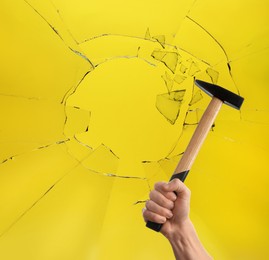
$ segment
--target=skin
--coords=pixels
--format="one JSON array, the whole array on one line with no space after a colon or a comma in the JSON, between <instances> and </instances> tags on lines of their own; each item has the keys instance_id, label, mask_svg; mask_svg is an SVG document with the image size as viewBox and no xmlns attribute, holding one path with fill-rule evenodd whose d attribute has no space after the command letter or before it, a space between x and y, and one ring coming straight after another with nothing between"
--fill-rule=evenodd
<instances>
[{"instance_id":1,"label":"skin","mask_svg":"<svg viewBox=\"0 0 269 260\"><path fill-rule=\"evenodd\" d=\"M191 192L179 179L175 179L168 183L162 182L155 183L155 189L150 192L149 197L150 199L146 202L146 206L143 210L143 215L145 222L150 221L163 224L162 228L160 232L167 238L171 245L175 256L177 260L208 260L212 258L207 252L200 241L193 225L189 217Z\"/></svg>"}]
</instances>

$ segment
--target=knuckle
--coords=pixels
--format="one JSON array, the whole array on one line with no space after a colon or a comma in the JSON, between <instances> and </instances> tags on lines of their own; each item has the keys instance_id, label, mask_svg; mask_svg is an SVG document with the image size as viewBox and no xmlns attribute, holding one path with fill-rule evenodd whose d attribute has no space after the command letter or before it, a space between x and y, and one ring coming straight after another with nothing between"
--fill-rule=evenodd
<instances>
[{"instance_id":1,"label":"knuckle","mask_svg":"<svg viewBox=\"0 0 269 260\"><path fill-rule=\"evenodd\" d=\"M162 217L158 215L154 214L153 216L152 214L152 218L154 222L159 223L163 223L164 222L163 219L164 221L163 217Z\"/></svg>"},{"instance_id":2,"label":"knuckle","mask_svg":"<svg viewBox=\"0 0 269 260\"><path fill-rule=\"evenodd\" d=\"M143 217L145 218L147 214L146 210L142 212Z\"/></svg>"},{"instance_id":3,"label":"knuckle","mask_svg":"<svg viewBox=\"0 0 269 260\"><path fill-rule=\"evenodd\" d=\"M149 193L149 198L152 199L156 196L156 192L157 191L153 190Z\"/></svg>"},{"instance_id":4,"label":"knuckle","mask_svg":"<svg viewBox=\"0 0 269 260\"><path fill-rule=\"evenodd\" d=\"M173 181L177 187L180 186L181 186L182 182L177 178L173 179Z\"/></svg>"},{"instance_id":5,"label":"knuckle","mask_svg":"<svg viewBox=\"0 0 269 260\"><path fill-rule=\"evenodd\" d=\"M167 198L171 200L171 201L175 201L177 198L177 196L175 192L169 192ZM169 196L169 197L168 198L168 196Z\"/></svg>"},{"instance_id":6,"label":"knuckle","mask_svg":"<svg viewBox=\"0 0 269 260\"><path fill-rule=\"evenodd\" d=\"M159 200L160 204L161 205L165 207L169 207L169 200L164 197L160 197L160 202Z\"/></svg>"},{"instance_id":7,"label":"knuckle","mask_svg":"<svg viewBox=\"0 0 269 260\"><path fill-rule=\"evenodd\" d=\"M167 208L170 210L172 210L173 209L175 205L174 206L174 202L171 201L168 206Z\"/></svg>"},{"instance_id":8,"label":"knuckle","mask_svg":"<svg viewBox=\"0 0 269 260\"><path fill-rule=\"evenodd\" d=\"M145 202L147 203L145 205L147 209L150 209L152 206L152 202L153 201L149 200Z\"/></svg>"},{"instance_id":9,"label":"knuckle","mask_svg":"<svg viewBox=\"0 0 269 260\"><path fill-rule=\"evenodd\" d=\"M156 184L155 182L154 188L155 190L162 191L164 189L166 182L157 182Z\"/></svg>"},{"instance_id":10,"label":"knuckle","mask_svg":"<svg viewBox=\"0 0 269 260\"><path fill-rule=\"evenodd\" d=\"M174 180L177 184L181 184L182 182L177 178L174 179Z\"/></svg>"},{"instance_id":11,"label":"knuckle","mask_svg":"<svg viewBox=\"0 0 269 260\"><path fill-rule=\"evenodd\" d=\"M145 221L146 221L150 219L150 215L148 211L147 210L143 212L143 217Z\"/></svg>"},{"instance_id":12,"label":"knuckle","mask_svg":"<svg viewBox=\"0 0 269 260\"><path fill-rule=\"evenodd\" d=\"M186 189L186 194L189 196L191 196L191 191L187 186L186 188L185 191Z\"/></svg>"},{"instance_id":13,"label":"knuckle","mask_svg":"<svg viewBox=\"0 0 269 260\"><path fill-rule=\"evenodd\" d=\"M160 184L160 182L158 182L154 184L154 189L158 189Z\"/></svg>"},{"instance_id":14,"label":"knuckle","mask_svg":"<svg viewBox=\"0 0 269 260\"><path fill-rule=\"evenodd\" d=\"M164 181L158 181L160 182L156 182L154 186L155 189L157 189L162 187L166 184L165 183Z\"/></svg>"},{"instance_id":15,"label":"knuckle","mask_svg":"<svg viewBox=\"0 0 269 260\"><path fill-rule=\"evenodd\" d=\"M162 209L162 214L160 215L165 216L169 216L169 210L167 209Z\"/></svg>"}]
</instances>

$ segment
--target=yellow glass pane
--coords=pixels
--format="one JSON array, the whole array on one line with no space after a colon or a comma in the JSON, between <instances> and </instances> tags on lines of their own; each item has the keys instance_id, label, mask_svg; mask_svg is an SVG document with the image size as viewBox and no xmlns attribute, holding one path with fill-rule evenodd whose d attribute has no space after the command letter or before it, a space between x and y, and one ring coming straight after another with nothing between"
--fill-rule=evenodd
<instances>
[{"instance_id":1,"label":"yellow glass pane","mask_svg":"<svg viewBox=\"0 0 269 260\"><path fill-rule=\"evenodd\" d=\"M155 182L169 179L186 147L202 115L210 101L210 97L194 85L195 79L211 82L243 96L245 101L240 112L228 106L223 106L185 182L192 191L191 216L202 242L215 259L268 259L269 206L268 186L269 124L269 61L269 23L267 2L195 0L173 1L104 1L22 0L10 1L4 0L0 9L1 56L0 107L0 258L6 260L25 259L29 260L88 259L98 260L115 259L175 259L170 246L161 235L146 229L141 214L141 210Z\"/></svg>"}]
</instances>

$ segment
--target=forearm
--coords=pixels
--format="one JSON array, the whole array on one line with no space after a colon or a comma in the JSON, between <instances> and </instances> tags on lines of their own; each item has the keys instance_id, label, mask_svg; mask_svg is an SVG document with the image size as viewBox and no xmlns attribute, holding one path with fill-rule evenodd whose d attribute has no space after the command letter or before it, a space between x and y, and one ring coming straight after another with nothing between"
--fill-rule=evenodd
<instances>
[{"instance_id":1,"label":"forearm","mask_svg":"<svg viewBox=\"0 0 269 260\"><path fill-rule=\"evenodd\" d=\"M174 231L170 233L172 234L166 235L166 236L170 243L173 249L174 253L175 256L177 260L212 260L213 258L209 256L209 255L204 248L200 241L193 225L191 221L187 220L185 224L180 227L178 227L178 230L172 230Z\"/></svg>"}]
</instances>

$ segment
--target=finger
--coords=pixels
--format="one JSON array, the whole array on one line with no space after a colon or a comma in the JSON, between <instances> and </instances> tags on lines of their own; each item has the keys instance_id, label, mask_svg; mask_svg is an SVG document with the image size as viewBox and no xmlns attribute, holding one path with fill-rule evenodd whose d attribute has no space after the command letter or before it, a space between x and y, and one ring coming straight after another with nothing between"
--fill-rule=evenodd
<instances>
[{"instance_id":1,"label":"finger","mask_svg":"<svg viewBox=\"0 0 269 260\"><path fill-rule=\"evenodd\" d=\"M172 191L167 191L167 187L166 189L167 183L163 182L158 182L156 183L154 188L158 191L162 193L166 198L172 201L175 201L177 198L176 194Z\"/></svg>"},{"instance_id":2,"label":"finger","mask_svg":"<svg viewBox=\"0 0 269 260\"><path fill-rule=\"evenodd\" d=\"M142 207L142 215L145 221L146 221L145 216L144 218L144 213L146 210L145 206L143 209Z\"/></svg>"},{"instance_id":3,"label":"finger","mask_svg":"<svg viewBox=\"0 0 269 260\"><path fill-rule=\"evenodd\" d=\"M167 191L173 191L179 196L183 199L189 200L191 195L191 193L187 186L181 181L178 179L174 179L167 184L163 186L163 189Z\"/></svg>"},{"instance_id":4,"label":"finger","mask_svg":"<svg viewBox=\"0 0 269 260\"><path fill-rule=\"evenodd\" d=\"M165 197L162 193L156 190L152 190L149 195L150 199L151 200L153 201L160 206L164 208L171 209L173 209L174 205L174 202Z\"/></svg>"},{"instance_id":5,"label":"finger","mask_svg":"<svg viewBox=\"0 0 269 260\"><path fill-rule=\"evenodd\" d=\"M143 217L145 221L145 222L149 221L161 224L165 223L167 219L166 218L155 213L146 209L143 212Z\"/></svg>"},{"instance_id":6,"label":"finger","mask_svg":"<svg viewBox=\"0 0 269 260\"><path fill-rule=\"evenodd\" d=\"M152 200L148 200L146 203L146 209L152 212L164 217L168 219L172 217L173 215L173 214L170 209L164 208L162 207L153 201Z\"/></svg>"}]
</instances>

